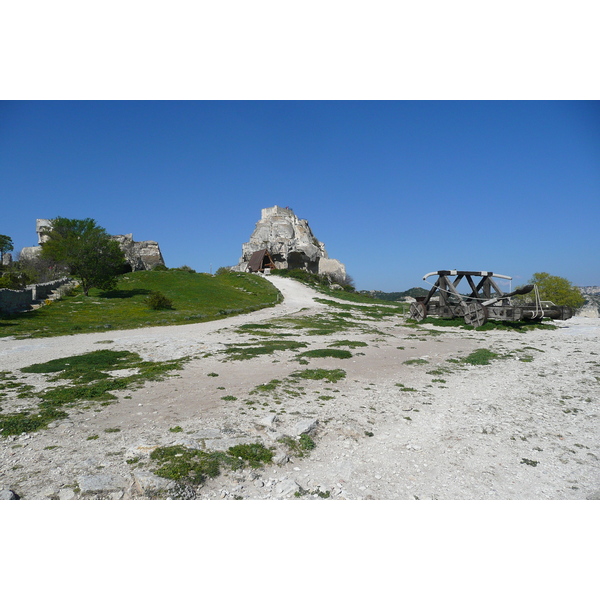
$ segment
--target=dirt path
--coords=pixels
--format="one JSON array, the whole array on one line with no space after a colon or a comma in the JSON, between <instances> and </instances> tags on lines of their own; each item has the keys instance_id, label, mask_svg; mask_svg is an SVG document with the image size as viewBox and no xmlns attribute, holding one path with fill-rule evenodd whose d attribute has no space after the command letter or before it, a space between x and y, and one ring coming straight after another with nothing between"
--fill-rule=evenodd
<instances>
[{"instance_id":1,"label":"dirt path","mask_svg":"<svg viewBox=\"0 0 600 600\"><path fill-rule=\"evenodd\" d=\"M276 307L211 323L30 340L1 340L0 369L15 371L25 365L103 348L134 350L146 359L161 360L185 356L197 356L175 377L120 394L118 403L89 410L72 409L68 418L34 434L0 438L0 489L12 489L24 498L145 498L175 493L167 481L153 477L149 453L154 447L178 444L197 449L223 450L235 444L258 441L276 450L275 462L267 468L222 474L199 487L177 490L177 497L267 499L276 498L339 499L586 499L600 494L600 441L598 430L600 363L599 319L575 318L560 324L557 330L476 332L435 326L408 327L400 315L375 318L356 306L331 306L315 301L316 293L296 281L271 277L286 299ZM351 358L310 358L302 364L296 351L287 350L239 361L226 361L222 351L229 345L267 339L294 340L308 344L303 350L328 347L335 342L355 342ZM349 327L321 335L284 318L331 319L338 315ZM297 436L305 431L309 433L317 446L301 458L281 444L282 435ZM337 382L289 378L303 369L342 369L346 375ZM487 366L456 362L482 347L500 355ZM260 323L277 325L277 336L266 337L238 329L241 324ZM271 381L270 390L256 388Z\"/></svg>"}]
</instances>

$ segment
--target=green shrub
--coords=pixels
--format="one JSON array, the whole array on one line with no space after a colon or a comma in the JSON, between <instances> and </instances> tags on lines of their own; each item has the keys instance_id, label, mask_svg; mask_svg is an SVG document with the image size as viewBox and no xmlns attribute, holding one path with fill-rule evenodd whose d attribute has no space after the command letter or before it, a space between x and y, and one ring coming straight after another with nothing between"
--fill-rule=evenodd
<instances>
[{"instance_id":1,"label":"green shrub","mask_svg":"<svg viewBox=\"0 0 600 600\"><path fill-rule=\"evenodd\" d=\"M251 467L259 467L266 463L270 463L273 457L273 451L258 443L253 443L251 444L242 444L231 447L227 450L227 454L235 458L238 458L248 462Z\"/></svg>"},{"instance_id":2,"label":"green shrub","mask_svg":"<svg viewBox=\"0 0 600 600\"><path fill-rule=\"evenodd\" d=\"M352 356L351 352L347 350L331 348L325 349L315 349L304 352L298 355L299 357L312 358L321 358L330 357L334 358L343 359L351 358Z\"/></svg>"},{"instance_id":3,"label":"green shrub","mask_svg":"<svg viewBox=\"0 0 600 600\"><path fill-rule=\"evenodd\" d=\"M196 273L196 271L187 265L181 265L183 266L174 269L174 270L179 271L187 272L192 273Z\"/></svg>"},{"instance_id":4,"label":"green shrub","mask_svg":"<svg viewBox=\"0 0 600 600\"><path fill-rule=\"evenodd\" d=\"M164 310L173 309L173 305L172 301L161 292L157 291L152 291L146 299L145 302L152 310Z\"/></svg>"},{"instance_id":5,"label":"green shrub","mask_svg":"<svg viewBox=\"0 0 600 600\"><path fill-rule=\"evenodd\" d=\"M152 271L167 271L169 270L166 266L161 264L156 264L152 269Z\"/></svg>"}]
</instances>

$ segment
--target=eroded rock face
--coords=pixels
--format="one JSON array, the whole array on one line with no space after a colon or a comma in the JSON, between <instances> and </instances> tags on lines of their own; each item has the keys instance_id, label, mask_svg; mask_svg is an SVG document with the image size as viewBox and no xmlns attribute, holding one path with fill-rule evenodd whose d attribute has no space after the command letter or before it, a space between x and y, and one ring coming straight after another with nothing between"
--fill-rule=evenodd
<instances>
[{"instance_id":1,"label":"eroded rock face","mask_svg":"<svg viewBox=\"0 0 600 600\"><path fill-rule=\"evenodd\" d=\"M256 227L248 242L242 245L242 256L235 270L246 272L251 255L266 248L271 256L277 268L303 269L313 273L328 275L335 281L343 281L346 277L345 266L338 260L329 258L324 244L315 237L310 228L308 221L298 218L290 208L276 206L262 209L261 220L256 223Z\"/></svg>"},{"instance_id":2,"label":"eroded rock face","mask_svg":"<svg viewBox=\"0 0 600 600\"><path fill-rule=\"evenodd\" d=\"M158 243L154 241L147 241L135 242L131 233L125 235L115 235L110 237L118 242L126 257L127 261L131 266L133 271L144 270L150 270L159 265L165 265Z\"/></svg>"}]
</instances>

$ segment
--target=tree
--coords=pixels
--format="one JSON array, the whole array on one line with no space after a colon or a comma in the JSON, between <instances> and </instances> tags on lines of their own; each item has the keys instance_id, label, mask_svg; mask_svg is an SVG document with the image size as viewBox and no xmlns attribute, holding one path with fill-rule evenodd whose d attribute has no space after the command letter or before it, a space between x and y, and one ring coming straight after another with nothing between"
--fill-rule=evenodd
<instances>
[{"instance_id":1,"label":"tree","mask_svg":"<svg viewBox=\"0 0 600 600\"><path fill-rule=\"evenodd\" d=\"M6 235L0 234L0 267L3 263L4 254L13 250L14 248L13 242L11 238Z\"/></svg>"},{"instance_id":2,"label":"tree","mask_svg":"<svg viewBox=\"0 0 600 600\"><path fill-rule=\"evenodd\" d=\"M70 275L80 279L84 294L87 296L90 288L95 287L105 290L114 289L118 275L122 273L126 265L125 256L118 243L112 239L105 229L97 225L94 219L87 219L81 220L58 217L52 220L52 228L45 231L49 238L42 245L41 257L50 259L66 267Z\"/></svg>"},{"instance_id":3,"label":"tree","mask_svg":"<svg viewBox=\"0 0 600 600\"><path fill-rule=\"evenodd\" d=\"M585 299L578 288L574 286L567 279L543 272L534 274L528 283L537 285L541 300L550 301L557 305L562 305L574 308L578 308L585 303ZM527 303L533 303L535 299L533 292L522 298Z\"/></svg>"}]
</instances>

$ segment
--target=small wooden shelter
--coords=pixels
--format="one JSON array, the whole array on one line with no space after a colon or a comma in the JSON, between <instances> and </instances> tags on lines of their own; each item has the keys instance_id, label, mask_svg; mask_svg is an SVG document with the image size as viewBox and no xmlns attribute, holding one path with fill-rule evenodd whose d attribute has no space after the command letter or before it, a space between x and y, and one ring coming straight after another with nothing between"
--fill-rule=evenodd
<instances>
[{"instance_id":1,"label":"small wooden shelter","mask_svg":"<svg viewBox=\"0 0 600 600\"><path fill-rule=\"evenodd\" d=\"M252 254L248 263L247 270L249 272L263 272L267 268L272 269L276 268L271 256L266 248L261 250L257 251Z\"/></svg>"}]
</instances>

